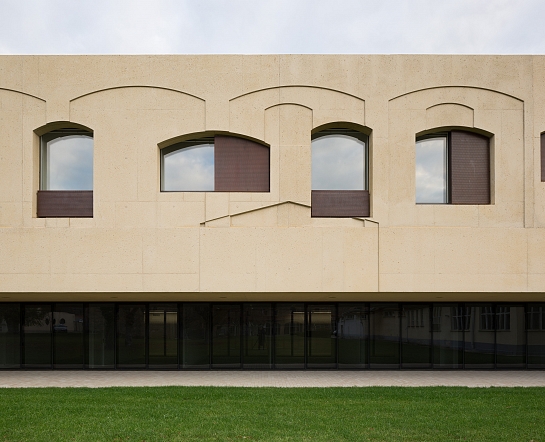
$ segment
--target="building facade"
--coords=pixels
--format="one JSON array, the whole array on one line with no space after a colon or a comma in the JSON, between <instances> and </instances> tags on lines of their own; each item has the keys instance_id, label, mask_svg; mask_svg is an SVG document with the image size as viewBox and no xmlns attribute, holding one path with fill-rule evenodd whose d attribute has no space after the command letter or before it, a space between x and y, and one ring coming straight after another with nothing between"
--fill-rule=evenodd
<instances>
[{"instance_id":1,"label":"building facade","mask_svg":"<svg viewBox=\"0 0 545 442\"><path fill-rule=\"evenodd\" d=\"M281 55L231 56L0 56L0 368L255 368L268 369L311 368L545 368L545 136L545 56Z\"/></svg>"}]
</instances>

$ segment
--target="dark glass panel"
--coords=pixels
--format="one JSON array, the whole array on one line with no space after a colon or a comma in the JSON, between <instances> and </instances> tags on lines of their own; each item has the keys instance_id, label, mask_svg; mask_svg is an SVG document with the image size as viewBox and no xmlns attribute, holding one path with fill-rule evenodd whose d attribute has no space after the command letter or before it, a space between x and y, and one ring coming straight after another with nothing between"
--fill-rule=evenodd
<instances>
[{"instance_id":1,"label":"dark glass panel","mask_svg":"<svg viewBox=\"0 0 545 442\"><path fill-rule=\"evenodd\" d=\"M102 304L89 304L86 308L86 312L85 316L87 333L87 346L85 362L87 368L114 368L115 364L115 327L114 323L115 311L115 304L111 303L106 303Z\"/></svg>"},{"instance_id":2,"label":"dark glass panel","mask_svg":"<svg viewBox=\"0 0 545 442\"><path fill-rule=\"evenodd\" d=\"M275 341L275 362L276 368L304 368L305 334L305 315L304 304L300 303L277 303L276 308Z\"/></svg>"},{"instance_id":3,"label":"dark glass panel","mask_svg":"<svg viewBox=\"0 0 545 442\"><path fill-rule=\"evenodd\" d=\"M529 304L527 308L526 326L527 330L528 348L528 368L545 368L545 304Z\"/></svg>"},{"instance_id":4,"label":"dark glass panel","mask_svg":"<svg viewBox=\"0 0 545 442\"><path fill-rule=\"evenodd\" d=\"M431 367L431 352L432 338L430 318L430 308L429 304L403 304L402 309L401 322L402 368L427 368Z\"/></svg>"},{"instance_id":5,"label":"dark glass panel","mask_svg":"<svg viewBox=\"0 0 545 442\"><path fill-rule=\"evenodd\" d=\"M466 368L494 368L495 352L495 313L493 304L484 303L482 304L466 304L465 316L463 320L465 329L464 338L464 363Z\"/></svg>"},{"instance_id":6,"label":"dark glass panel","mask_svg":"<svg viewBox=\"0 0 545 442\"><path fill-rule=\"evenodd\" d=\"M522 368L526 367L526 337L524 311L524 306L520 305L514 305L498 304L496 307L496 365L499 368Z\"/></svg>"},{"instance_id":7,"label":"dark glass panel","mask_svg":"<svg viewBox=\"0 0 545 442\"><path fill-rule=\"evenodd\" d=\"M308 305L307 312L307 327L308 333L307 348L307 368L336 368L336 310L335 305L330 305Z\"/></svg>"},{"instance_id":8,"label":"dark glass panel","mask_svg":"<svg viewBox=\"0 0 545 442\"><path fill-rule=\"evenodd\" d=\"M51 304L25 304L24 309L23 329L24 339L24 360L23 362L25 367L50 368L52 361L52 351L51 347L52 343L51 334L52 319Z\"/></svg>"},{"instance_id":9,"label":"dark glass panel","mask_svg":"<svg viewBox=\"0 0 545 442\"><path fill-rule=\"evenodd\" d=\"M118 306L117 325L117 366L121 368L144 368L146 364L146 338L145 334L146 318L146 308L144 304L122 304Z\"/></svg>"},{"instance_id":10,"label":"dark glass panel","mask_svg":"<svg viewBox=\"0 0 545 442\"><path fill-rule=\"evenodd\" d=\"M177 320L178 314L177 304L164 304L150 304L149 309L149 368L176 368L178 363L177 348L178 342L177 338L178 328Z\"/></svg>"},{"instance_id":11,"label":"dark glass panel","mask_svg":"<svg viewBox=\"0 0 545 442\"><path fill-rule=\"evenodd\" d=\"M241 307L237 304L214 304L212 307L212 368L240 368L241 364Z\"/></svg>"},{"instance_id":12,"label":"dark glass panel","mask_svg":"<svg viewBox=\"0 0 545 442\"><path fill-rule=\"evenodd\" d=\"M463 356L464 330L469 327L470 309L458 303L434 303L432 311L433 349L434 367L439 368L463 368Z\"/></svg>"},{"instance_id":13,"label":"dark glass panel","mask_svg":"<svg viewBox=\"0 0 545 442\"><path fill-rule=\"evenodd\" d=\"M370 368L399 368L400 359L400 346L399 341L400 313L398 303L370 303Z\"/></svg>"},{"instance_id":14,"label":"dark glass panel","mask_svg":"<svg viewBox=\"0 0 545 442\"><path fill-rule=\"evenodd\" d=\"M182 334L182 364L183 368L210 368L210 320L210 305L206 303L183 303Z\"/></svg>"},{"instance_id":15,"label":"dark glass panel","mask_svg":"<svg viewBox=\"0 0 545 442\"><path fill-rule=\"evenodd\" d=\"M261 368L266 369L272 368L273 360L272 349L273 313L271 304L267 303L261 303L251 304L247 303L243 305L243 331L244 335L243 348L243 366L246 368Z\"/></svg>"},{"instance_id":16,"label":"dark glass panel","mask_svg":"<svg viewBox=\"0 0 545 442\"><path fill-rule=\"evenodd\" d=\"M83 304L79 303L58 303L54 304L52 325L53 331L54 363L54 368L83 368L84 362L83 317Z\"/></svg>"},{"instance_id":17,"label":"dark glass panel","mask_svg":"<svg viewBox=\"0 0 545 442\"><path fill-rule=\"evenodd\" d=\"M20 367L20 304L16 303L11 304L0 304L0 368L16 368Z\"/></svg>"},{"instance_id":18,"label":"dark glass panel","mask_svg":"<svg viewBox=\"0 0 545 442\"><path fill-rule=\"evenodd\" d=\"M363 368L367 367L367 352L369 325L369 310L366 304L361 303L355 304L344 304L339 304L339 310L337 326L337 340L339 348L338 352L338 368Z\"/></svg>"}]
</instances>

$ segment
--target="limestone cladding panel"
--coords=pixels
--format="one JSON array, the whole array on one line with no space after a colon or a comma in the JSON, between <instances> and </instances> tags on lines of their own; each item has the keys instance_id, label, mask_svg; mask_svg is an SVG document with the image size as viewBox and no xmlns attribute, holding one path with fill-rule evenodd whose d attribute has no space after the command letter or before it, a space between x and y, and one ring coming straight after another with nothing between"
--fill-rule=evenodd
<instances>
[{"instance_id":1,"label":"limestone cladding panel","mask_svg":"<svg viewBox=\"0 0 545 442\"><path fill-rule=\"evenodd\" d=\"M496 292L496 299L513 299L513 293L538 296L545 291L545 184L539 180L540 135L545 129L545 56L280 55L260 56L216 56L0 56L0 292L17 292L27 300L88 293L109 301L105 292L116 292L119 299L167 299L218 300L221 293L238 293L239 299L274 299L294 299L296 294L349 299L436 299L436 293L472 300ZM258 139L270 146L270 193L160 192L160 144L177 137L220 132ZM491 134L491 204L478 206L415 205L415 136L433 129L465 128ZM370 129L369 180L372 219L322 219L310 217L311 131L321 125L334 122L359 124ZM34 130L60 120L91 127L94 134L94 218L85 219L36 219L36 195L39 179L39 138Z\"/></svg>"}]
</instances>

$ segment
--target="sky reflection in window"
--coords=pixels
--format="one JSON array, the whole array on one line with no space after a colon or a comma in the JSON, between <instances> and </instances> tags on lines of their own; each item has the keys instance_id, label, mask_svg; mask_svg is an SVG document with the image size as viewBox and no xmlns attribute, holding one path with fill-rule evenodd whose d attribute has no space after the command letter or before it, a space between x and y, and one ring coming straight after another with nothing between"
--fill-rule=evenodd
<instances>
[{"instance_id":1,"label":"sky reflection in window","mask_svg":"<svg viewBox=\"0 0 545 442\"><path fill-rule=\"evenodd\" d=\"M93 138L89 136L79 135L72 135L56 138L46 143L45 150L43 158L46 163L42 170L43 177L42 186L43 190L93 190Z\"/></svg>"},{"instance_id":2,"label":"sky reflection in window","mask_svg":"<svg viewBox=\"0 0 545 442\"><path fill-rule=\"evenodd\" d=\"M344 135L327 135L316 139L312 141L312 190L365 190L365 143L355 138Z\"/></svg>"},{"instance_id":3,"label":"sky reflection in window","mask_svg":"<svg viewBox=\"0 0 545 442\"><path fill-rule=\"evenodd\" d=\"M214 191L214 144L205 144L180 149L164 155L163 160L163 174L162 191Z\"/></svg>"},{"instance_id":4,"label":"sky reflection in window","mask_svg":"<svg viewBox=\"0 0 545 442\"><path fill-rule=\"evenodd\" d=\"M440 137L416 141L416 203L431 203L442 204L447 203L447 146L446 137Z\"/></svg>"}]
</instances>

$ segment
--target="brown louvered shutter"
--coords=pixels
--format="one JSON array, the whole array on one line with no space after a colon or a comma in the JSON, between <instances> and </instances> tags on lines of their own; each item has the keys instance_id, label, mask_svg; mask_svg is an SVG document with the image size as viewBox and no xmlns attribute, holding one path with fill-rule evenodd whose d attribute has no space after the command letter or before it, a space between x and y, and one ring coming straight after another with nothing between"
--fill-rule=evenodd
<instances>
[{"instance_id":1,"label":"brown louvered shutter","mask_svg":"<svg viewBox=\"0 0 545 442\"><path fill-rule=\"evenodd\" d=\"M488 138L474 133L459 131L452 131L450 135L450 146L449 150L450 164L450 191L452 204L469 204L473 205L482 204L490 204L490 150Z\"/></svg>"},{"instance_id":2,"label":"brown louvered shutter","mask_svg":"<svg viewBox=\"0 0 545 442\"><path fill-rule=\"evenodd\" d=\"M541 135L541 181L545 181L545 133L544 131Z\"/></svg>"},{"instance_id":3,"label":"brown louvered shutter","mask_svg":"<svg viewBox=\"0 0 545 442\"><path fill-rule=\"evenodd\" d=\"M370 217L370 206L369 191L365 190L312 190L311 195L311 217Z\"/></svg>"},{"instance_id":4,"label":"brown louvered shutter","mask_svg":"<svg viewBox=\"0 0 545 442\"><path fill-rule=\"evenodd\" d=\"M93 191L71 191L41 190L37 194L37 216L44 218L50 217L67 218L74 218L93 217Z\"/></svg>"},{"instance_id":5,"label":"brown louvered shutter","mask_svg":"<svg viewBox=\"0 0 545 442\"><path fill-rule=\"evenodd\" d=\"M216 136L214 140L215 184L215 191L224 192L270 192L270 156L268 147L246 139L227 136Z\"/></svg>"}]
</instances>

